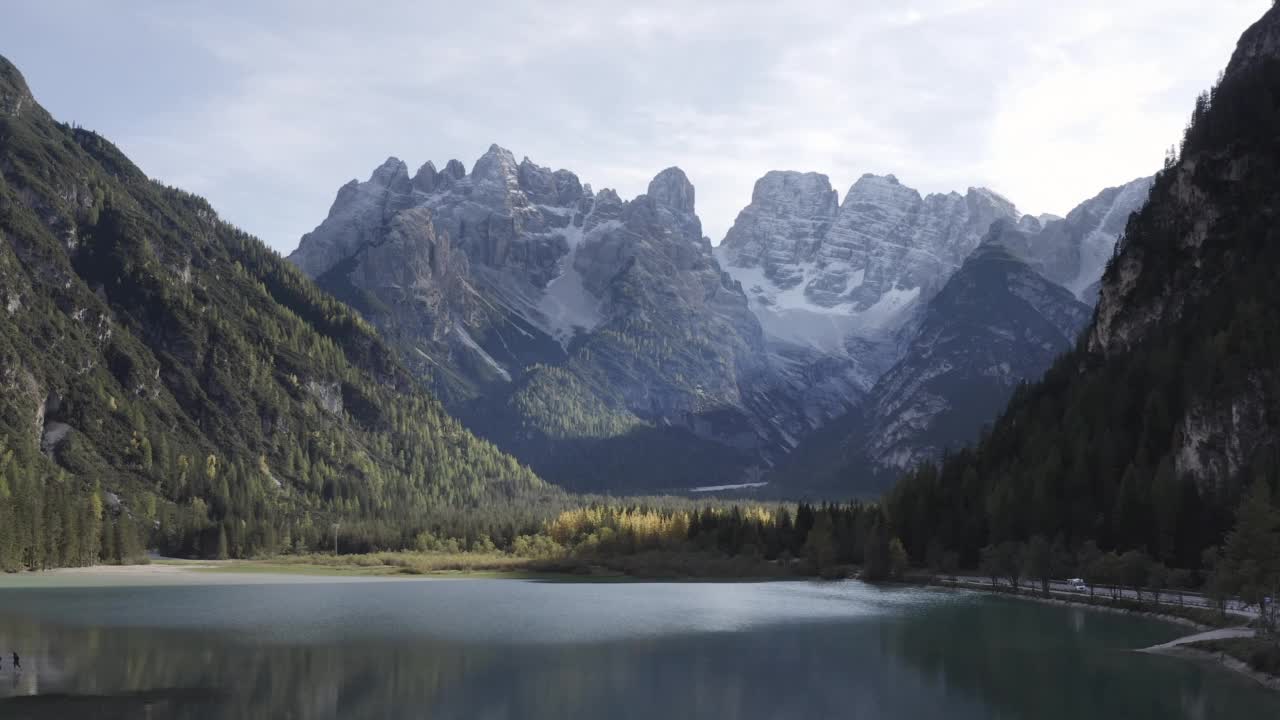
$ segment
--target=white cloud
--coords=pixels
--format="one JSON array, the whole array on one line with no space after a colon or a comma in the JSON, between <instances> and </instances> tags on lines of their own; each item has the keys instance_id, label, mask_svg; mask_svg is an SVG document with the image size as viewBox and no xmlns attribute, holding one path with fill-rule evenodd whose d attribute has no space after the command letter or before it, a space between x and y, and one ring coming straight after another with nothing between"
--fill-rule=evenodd
<instances>
[{"instance_id":1,"label":"white cloud","mask_svg":"<svg viewBox=\"0 0 1280 720\"><path fill-rule=\"evenodd\" d=\"M1195 95L1212 82L1244 28L1267 8L1267 0L1079 1L1059 7L1013 0L920 0L887 7L882 2L813 0L800 6L769 2L556 2L531 3L263 3L234 12L225 4L133 3L127 12L96 3L33 5L7 12L0 40L53 112L111 136L150 174L207 196L229 219L286 252L323 217L338 186L395 154L411 164L458 157L468 165L493 141L543 164L573 169L587 182L634 196L663 167L680 164L694 181L706 232L717 242L749 197L754 180L771 168L827 172L841 192L862 172L893 173L924 191L943 191L981 184L999 190L1028 211L1061 213L1101 188L1156 170L1166 147L1177 141Z\"/></svg>"}]
</instances>

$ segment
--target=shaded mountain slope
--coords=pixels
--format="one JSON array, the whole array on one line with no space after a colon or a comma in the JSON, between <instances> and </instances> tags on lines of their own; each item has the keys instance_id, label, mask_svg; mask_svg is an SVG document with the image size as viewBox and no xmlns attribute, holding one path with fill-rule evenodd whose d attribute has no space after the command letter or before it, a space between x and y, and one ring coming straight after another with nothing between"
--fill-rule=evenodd
<instances>
[{"instance_id":1,"label":"shaded mountain slope","mask_svg":"<svg viewBox=\"0 0 1280 720\"><path fill-rule=\"evenodd\" d=\"M169 551L238 555L315 544L331 533L330 522L342 519L354 539L392 544L437 509L541 492L544 486L529 470L466 431L417 385L370 326L254 238L221 221L203 199L150 181L111 144L96 134L55 122L35 101L16 68L0 59L0 406L3 466L10 498L20 514L49 493L97 499Z\"/></svg>"},{"instance_id":2,"label":"shaded mountain slope","mask_svg":"<svg viewBox=\"0 0 1280 720\"><path fill-rule=\"evenodd\" d=\"M981 545L1040 534L1072 544L1093 538L1103 547L1140 548L1179 566L1197 566L1201 549L1220 542L1245 486L1259 478L1275 487L1280 469L1280 376L1275 361L1280 355L1280 283L1280 235L1275 220L1280 204L1275 189L1280 182L1280 9L1273 8L1245 32L1219 84L1199 99L1178 157L1156 177L1148 204L1131 219L1117 254L1103 277L1097 310L1084 342L1060 361L1037 383L1018 392L988 437L976 449L910 475L893 491L904 541L915 552L934 540L974 556Z\"/></svg>"}]
</instances>

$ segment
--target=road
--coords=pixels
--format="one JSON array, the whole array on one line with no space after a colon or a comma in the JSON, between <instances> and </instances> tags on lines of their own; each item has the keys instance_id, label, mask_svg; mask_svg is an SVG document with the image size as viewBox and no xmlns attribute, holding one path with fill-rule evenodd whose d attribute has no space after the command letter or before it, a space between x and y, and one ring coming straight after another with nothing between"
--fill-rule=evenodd
<instances>
[{"instance_id":1,"label":"road","mask_svg":"<svg viewBox=\"0 0 1280 720\"><path fill-rule=\"evenodd\" d=\"M1216 609L1216 604L1209 598L1200 593L1171 591L1166 589L1160 593L1159 604L1164 605ZM1152 602L1152 595L1148 590L1143 591L1141 598L1130 588L1118 588L1114 595L1110 586L1095 586L1093 596L1105 599L1115 597L1135 601ZM1075 585L1061 580L1055 580L1050 582L1050 591L1051 595L1067 598L1089 597L1089 590L1077 590ZM1244 617L1256 618L1258 614L1257 609L1245 605L1237 600L1230 600L1227 607L1228 612ZM978 584L990 587L991 581L990 577L968 576L955 576L958 582L966 584ZM1040 591L1040 583L1024 580L1020 581L1019 588ZM1008 578L999 578L998 585L1004 588L1012 588Z\"/></svg>"}]
</instances>

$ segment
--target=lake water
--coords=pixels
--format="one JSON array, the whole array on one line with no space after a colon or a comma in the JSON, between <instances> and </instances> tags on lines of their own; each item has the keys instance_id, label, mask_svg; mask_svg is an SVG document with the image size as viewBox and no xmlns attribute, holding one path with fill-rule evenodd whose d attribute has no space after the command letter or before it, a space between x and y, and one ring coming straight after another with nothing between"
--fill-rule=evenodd
<instances>
[{"instance_id":1,"label":"lake water","mask_svg":"<svg viewBox=\"0 0 1280 720\"><path fill-rule=\"evenodd\" d=\"M77 587L0 587L0 718L188 718L739 718L1068 719L1280 718L1280 695L1211 665L1129 651L1185 635L1185 628L1146 619L962 593L917 589L885 590L857 583L567 583L503 580L333 581L229 583L225 578L213 584ZM22 654L23 673L13 672L10 647Z\"/></svg>"}]
</instances>

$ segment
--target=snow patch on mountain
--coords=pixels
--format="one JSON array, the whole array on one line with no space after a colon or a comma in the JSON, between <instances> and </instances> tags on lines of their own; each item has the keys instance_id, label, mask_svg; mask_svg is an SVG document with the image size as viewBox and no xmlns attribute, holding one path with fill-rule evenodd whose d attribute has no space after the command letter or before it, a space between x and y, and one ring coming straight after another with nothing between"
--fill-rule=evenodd
<instances>
[{"instance_id":1,"label":"snow patch on mountain","mask_svg":"<svg viewBox=\"0 0 1280 720\"><path fill-rule=\"evenodd\" d=\"M577 252L584 235L583 228L585 221L580 225L569 227L564 237L570 248L569 253L559 261L560 273L548 283L537 306L538 312L536 317L546 332L567 348L569 343L578 333L591 331L602 322L603 318L600 299L590 293L584 283L583 276L576 266ZM618 225L617 220L595 226L592 231L605 231Z\"/></svg>"},{"instance_id":2,"label":"snow patch on mountain","mask_svg":"<svg viewBox=\"0 0 1280 720\"><path fill-rule=\"evenodd\" d=\"M1081 259L1078 274L1064 285L1079 298L1092 303L1089 290L1100 278L1114 252L1116 243L1130 214L1141 208L1150 194L1151 178L1146 178L1129 183L1122 187L1096 226L1085 235L1080 246Z\"/></svg>"}]
</instances>

